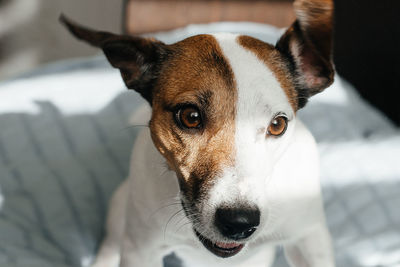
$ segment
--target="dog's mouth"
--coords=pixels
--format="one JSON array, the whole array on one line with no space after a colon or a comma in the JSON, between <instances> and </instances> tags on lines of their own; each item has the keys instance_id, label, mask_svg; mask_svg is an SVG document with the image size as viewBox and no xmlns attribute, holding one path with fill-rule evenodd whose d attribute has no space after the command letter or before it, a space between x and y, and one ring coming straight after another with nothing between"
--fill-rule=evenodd
<instances>
[{"instance_id":1,"label":"dog's mouth","mask_svg":"<svg viewBox=\"0 0 400 267\"><path fill-rule=\"evenodd\" d=\"M201 235L200 233L195 230L194 230L197 236L201 242L209 251L218 256L224 258L232 257L240 252L244 246L244 244L237 243L233 242L229 243L218 242L214 242Z\"/></svg>"}]
</instances>

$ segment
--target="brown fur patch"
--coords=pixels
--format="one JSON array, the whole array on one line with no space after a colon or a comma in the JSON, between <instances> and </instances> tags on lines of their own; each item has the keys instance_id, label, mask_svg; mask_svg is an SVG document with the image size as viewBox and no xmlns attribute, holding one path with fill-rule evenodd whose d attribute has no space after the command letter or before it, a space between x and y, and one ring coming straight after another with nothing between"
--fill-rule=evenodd
<instances>
[{"instance_id":1,"label":"brown fur patch","mask_svg":"<svg viewBox=\"0 0 400 267\"><path fill-rule=\"evenodd\" d=\"M297 19L280 39L277 44L276 47L291 63L295 70L296 81L299 97L299 108L303 107L306 103L308 98L320 92L332 84L334 77L334 70L332 62L332 39L333 17L333 0L295 0L294 5Z\"/></svg>"},{"instance_id":2,"label":"brown fur patch","mask_svg":"<svg viewBox=\"0 0 400 267\"><path fill-rule=\"evenodd\" d=\"M334 7L333 0L297 0L294 4L297 20L299 21L300 27L302 31L311 42L314 48L321 54L323 58L329 62L331 57L332 49L332 39L333 17L333 9Z\"/></svg>"},{"instance_id":3,"label":"brown fur patch","mask_svg":"<svg viewBox=\"0 0 400 267\"><path fill-rule=\"evenodd\" d=\"M234 121L236 110L237 92L232 70L224 56L215 38L210 35L198 35L169 46L170 56L165 63L153 92L153 111L150 126L154 143L167 160L169 166L177 173L180 180L181 188L190 201L201 197L224 166L232 166L234 159L234 143L235 125ZM198 130L188 129L182 129L175 124L174 117L174 112L178 106L184 104L196 105L200 110L204 121L203 128Z\"/></svg>"},{"instance_id":4,"label":"brown fur patch","mask_svg":"<svg viewBox=\"0 0 400 267\"><path fill-rule=\"evenodd\" d=\"M248 36L239 36L238 39L240 45L249 50L253 52L274 74L284 91L294 111L298 111L298 97L294 82L293 77L287 67L287 64L285 60L281 55L280 52L275 49L275 47L269 44Z\"/></svg>"}]
</instances>

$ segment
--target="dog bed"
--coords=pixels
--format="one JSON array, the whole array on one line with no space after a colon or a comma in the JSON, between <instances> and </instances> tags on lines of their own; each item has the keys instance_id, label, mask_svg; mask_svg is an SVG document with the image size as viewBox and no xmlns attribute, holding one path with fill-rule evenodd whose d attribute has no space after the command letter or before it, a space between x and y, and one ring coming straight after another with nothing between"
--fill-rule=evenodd
<instances>
[{"instance_id":1,"label":"dog bed","mask_svg":"<svg viewBox=\"0 0 400 267\"><path fill-rule=\"evenodd\" d=\"M118 71L110 67L103 56L66 61L46 66L32 73L0 83L0 267L46 267L89 266L102 239L108 201L114 189L127 176L130 151L136 135L141 126L129 126L129 115L144 102L136 93L125 89ZM359 97L353 87L337 76L336 82L322 94L315 96L299 115L312 131L318 142L321 156L321 178L328 225L333 236L337 265L343 267L367 267L373 266L400 267L400 133L385 116L373 108ZM170 43L198 33L228 31L244 33L274 43L283 31L267 25L251 23L216 23L205 25L193 25L170 32L155 34L160 40ZM280 249L274 266L279 267L287 266ZM165 266L179 266L179 260L171 256L166 259Z\"/></svg>"}]
</instances>

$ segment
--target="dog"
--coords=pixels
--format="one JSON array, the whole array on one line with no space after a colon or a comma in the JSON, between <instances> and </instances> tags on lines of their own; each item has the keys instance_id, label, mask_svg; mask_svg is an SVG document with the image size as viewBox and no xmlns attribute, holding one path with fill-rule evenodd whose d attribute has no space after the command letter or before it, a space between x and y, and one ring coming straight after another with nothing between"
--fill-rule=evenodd
<instances>
[{"instance_id":1,"label":"dog","mask_svg":"<svg viewBox=\"0 0 400 267\"><path fill-rule=\"evenodd\" d=\"M305 106L309 98L325 89L333 82L334 70L332 62L332 20L333 4L331 0L296 0L294 4L297 19L274 46L248 36L225 33L193 36L171 45L152 39L95 31L79 25L62 16L61 20L77 38L102 49L111 65L119 69L127 87L139 93L151 106L149 127L141 130L133 148L129 178L121 185L112 198L107 223L107 233L93 266L98 267L161 267L164 256L173 252L188 266L271 266L276 246L283 246L287 260L294 267L335 267L330 235L326 225L318 173L318 155L315 142L311 134L296 116L297 111ZM169 223L179 216L175 227Z\"/></svg>"}]
</instances>

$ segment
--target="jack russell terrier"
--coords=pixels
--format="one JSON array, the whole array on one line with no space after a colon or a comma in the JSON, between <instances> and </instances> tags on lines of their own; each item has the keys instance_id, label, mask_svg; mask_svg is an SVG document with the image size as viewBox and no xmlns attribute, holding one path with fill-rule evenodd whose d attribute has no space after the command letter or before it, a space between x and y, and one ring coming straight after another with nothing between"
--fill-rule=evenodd
<instances>
[{"instance_id":1,"label":"jack russell terrier","mask_svg":"<svg viewBox=\"0 0 400 267\"><path fill-rule=\"evenodd\" d=\"M102 49L112 66L119 69L126 86L140 93L152 108L149 126L141 131L134 145L129 178L121 185L112 198L107 225L107 234L93 266L100 267L161 267L164 255L174 252L188 266L239 266L266 267L272 264L276 245L282 245L292 267L335 267L330 236L325 221L319 179L317 147L311 134L296 117L296 112L305 105L309 97L320 92L333 82L334 71L331 54L333 0L299 0L294 3L297 19L274 46L248 36L224 33L194 36L170 45L152 39L94 31L73 23L63 16L60 19L76 37ZM175 228L170 224L175 219Z\"/></svg>"}]
</instances>

